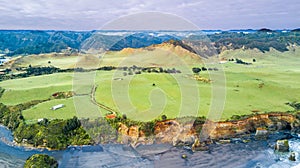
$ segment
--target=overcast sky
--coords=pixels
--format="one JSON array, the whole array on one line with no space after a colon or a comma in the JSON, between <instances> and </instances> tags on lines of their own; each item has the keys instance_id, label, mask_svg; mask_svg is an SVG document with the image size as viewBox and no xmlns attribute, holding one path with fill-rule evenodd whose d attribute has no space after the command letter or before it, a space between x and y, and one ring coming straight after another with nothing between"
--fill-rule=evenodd
<instances>
[{"instance_id":1,"label":"overcast sky","mask_svg":"<svg viewBox=\"0 0 300 168\"><path fill-rule=\"evenodd\" d=\"M155 18L148 18L140 14L141 17L136 17L140 12L162 12L166 14L174 15L178 16L177 20L184 20L192 23L201 29L245 29L249 28L256 29L264 27L274 29L282 29L286 28L291 29L300 27L300 5L299 0L149 0L145 1L137 0L0 0L0 29L32 29L87 30L92 30L101 29L110 23L114 23L118 22L118 18L126 16L131 17L131 22L135 22L134 17L144 20L137 22L149 29L149 25L162 25L162 28L165 28L164 23L176 23L173 19L177 17L162 17L159 22L154 22ZM122 23L129 19L123 19ZM130 27L127 29L134 29L134 27ZM143 29L142 26L137 29ZM128 25L132 25L129 21Z\"/></svg>"}]
</instances>

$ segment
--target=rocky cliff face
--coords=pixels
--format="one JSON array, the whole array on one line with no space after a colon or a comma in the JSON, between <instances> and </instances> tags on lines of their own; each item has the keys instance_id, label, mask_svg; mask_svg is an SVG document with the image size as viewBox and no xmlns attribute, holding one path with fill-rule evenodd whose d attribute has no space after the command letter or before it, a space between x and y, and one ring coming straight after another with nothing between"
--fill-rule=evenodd
<instances>
[{"instance_id":1,"label":"rocky cliff face","mask_svg":"<svg viewBox=\"0 0 300 168\"><path fill-rule=\"evenodd\" d=\"M210 139L215 139L226 138L235 137L243 134L247 134L255 132L257 128L265 127L266 128L270 131L280 130L287 129L291 130L293 126L293 124L296 119L296 117L290 114L280 113L270 113L268 114L259 114L255 116L250 117L243 120L224 122L213 122L215 123L209 122L205 123L203 127L206 132L206 133Z\"/></svg>"},{"instance_id":2,"label":"rocky cliff face","mask_svg":"<svg viewBox=\"0 0 300 168\"><path fill-rule=\"evenodd\" d=\"M175 120L166 120L168 121L157 122L155 128L154 135L155 133L155 138L156 142L161 143L171 143L174 145L192 145L197 137L197 135L194 128L193 129L193 124L182 124Z\"/></svg>"},{"instance_id":3,"label":"rocky cliff face","mask_svg":"<svg viewBox=\"0 0 300 168\"><path fill-rule=\"evenodd\" d=\"M144 133L144 132L140 131L138 126L134 126L128 127L126 125L121 123L119 128L118 130L119 134L119 138L118 141L123 144L130 144L134 146L141 144L152 144L154 143L154 139L150 137L146 137Z\"/></svg>"},{"instance_id":4,"label":"rocky cliff face","mask_svg":"<svg viewBox=\"0 0 300 168\"><path fill-rule=\"evenodd\" d=\"M170 143L174 145L187 145L195 147L200 146L199 140L202 141L208 142L211 140L215 140L227 138L232 138L256 132L263 129L268 131L285 130L297 130L300 125L297 118L293 115L285 113L270 113L268 114L259 114L255 116L252 116L242 120L221 122L216 122L206 121L206 123L202 125L203 128L201 133L196 131L195 127L198 126L193 123L187 123L183 124L175 120L160 121L156 123L153 137L146 137L141 130L140 132L138 126L132 126L128 128L126 125L122 124L119 128L119 132L123 143L132 143L136 144L143 143L141 144L152 143Z\"/></svg>"}]
</instances>

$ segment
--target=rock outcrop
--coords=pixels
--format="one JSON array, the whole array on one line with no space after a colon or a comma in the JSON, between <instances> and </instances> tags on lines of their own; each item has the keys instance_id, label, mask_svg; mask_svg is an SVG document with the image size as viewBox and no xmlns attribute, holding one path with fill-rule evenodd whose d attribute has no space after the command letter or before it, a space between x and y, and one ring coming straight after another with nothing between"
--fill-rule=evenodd
<instances>
[{"instance_id":1,"label":"rock outcrop","mask_svg":"<svg viewBox=\"0 0 300 168\"><path fill-rule=\"evenodd\" d=\"M143 131L139 130L139 128L138 126L134 126L128 127L124 124L120 123L119 130L118 128L119 136L119 142L123 144L131 144L132 146L136 146L140 144L152 144L154 143L152 138L148 137L146 137Z\"/></svg>"},{"instance_id":2,"label":"rock outcrop","mask_svg":"<svg viewBox=\"0 0 300 168\"><path fill-rule=\"evenodd\" d=\"M259 114L242 120L223 122L206 122L203 127L206 128L210 128L207 132L209 138L212 139L229 138L239 136L245 134L253 133L255 132L257 128L264 127L268 130L269 128L274 131L276 130L291 129L292 129L292 125L296 119L296 117L290 114L284 113L270 113L268 114Z\"/></svg>"},{"instance_id":3,"label":"rock outcrop","mask_svg":"<svg viewBox=\"0 0 300 168\"><path fill-rule=\"evenodd\" d=\"M175 120L169 120L165 121L157 122L155 128L154 135L155 133L155 138L156 142L161 143L171 143L175 146L176 145L190 145L194 144L195 140L197 136L192 124L184 124L184 125L180 123Z\"/></svg>"},{"instance_id":4,"label":"rock outcrop","mask_svg":"<svg viewBox=\"0 0 300 168\"><path fill-rule=\"evenodd\" d=\"M268 132L266 128L262 128L260 127L256 129L255 138L258 139L262 140L263 139L267 139L268 137Z\"/></svg>"},{"instance_id":5,"label":"rock outcrop","mask_svg":"<svg viewBox=\"0 0 300 168\"><path fill-rule=\"evenodd\" d=\"M183 124L174 119L172 120L160 121L156 122L154 133L153 137L146 137L144 133L140 131L138 126L134 126L128 127L124 124L120 124L119 130L119 139L122 143L141 144L162 143L169 143L175 146L182 145L186 146L190 146L192 150L203 149L203 144L211 143L211 140L218 140L222 139L229 140L233 138L240 137L244 135L248 135L251 133L255 133L258 139L267 139L268 135L271 131L288 129L292 130L296 129L294 122L299 120L295 116L287 113L271 113L267 114L260 114L246 118L246 119L234 121L227 121L217 122L207 121L201 125L203 129L201 133L196 131L195 127L198 127L193 123L187 123ZM279 141L277 145L279 151L286 151Z\"/></svg>"},{"instance_id":6,"label":"rock outcrop","mask_svg":"<svg viewBox=\"0 0 300 168\"><path fill-rule=\"evenodd\" d=\"M275 145L275 150L279 152L289 152L289 144L288 140L277 140L276 144Z\"/></svg>"},{"instance_id":7,"label":"rock outcrop","mask_svg":"<svg viewBox=\"0 0 300 168\"><path fill-rule=\"evenodd\" d=\"M290 153L289 160L292 161L296 161L296 156L295 152L291 152L293 153Z\"/></svg>"}]
</instances>

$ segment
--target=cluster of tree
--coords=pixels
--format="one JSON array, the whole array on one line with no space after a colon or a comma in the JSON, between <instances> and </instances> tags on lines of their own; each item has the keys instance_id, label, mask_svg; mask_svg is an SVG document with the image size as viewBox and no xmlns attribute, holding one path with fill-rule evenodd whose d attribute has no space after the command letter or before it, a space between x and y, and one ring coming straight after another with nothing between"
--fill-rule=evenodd
<instances>
[{"instance_id":1,"label":"cluster of tree","mask_svg":"<svg viewBox=\"0 0 300 168\"><path fill-rule=\"evenodd\" d=\"M26 75L31 76L37 76L47 74L51 74L55 73L60 72L60 69L52 66L44 67L32 67L30 64L29 66L26 70Z\"/></svg>"},{"instance_id":2,"label":"cluster of tree","mask_svg":"<svg viewBox=\"0 0 300 168\"><path fill-rule=\"evenodd\" d=\"M231 58L229 59L228 60L228 61L233 62L237 59ZM256 62L256 59L254 58L251 60L254 62ZM242 60L239 60L240 63Z\"/></svg>"},{"instance_id":3,"label":"cluster of tree","mask_svg":"<svg viewBox=\"0 0 300 168\"><path fill-rule=\"evenodd\" d=\"M250 65L253 63L244 62L243 60L236 58L236 60L235 60L237 64Z\"/></svg>"},{"instance_id":4,"label":"cluster of tree","mask_svg":"<svg viewBox=\"0 0 300 168\"><path fill-rule=\"evenodd\" d=\"M31 156L26 160L24 167L25 168L31 168L35 167L46 168L58 168L58 162L55 160L56 159L48 155L44 154L35 154Z\"/></svg>"},{"instance_id":5,"label":"cluster of tree","mask_svg":"<svg viewBox=\"0 0 300 168\"><path fill-rule=\"evenodd\" d=\"M16 70L22 72L20 73L14 74L10 74L11 70L12 69L6 69L4 74L0 74L0 81L2 81L12 79L23 78L33 76L37 76L41 75L57 73L70 72L87 72L95 70L99 70L108 71L116 69L116 67L111 66L107 66L101 67L97 69L91 69L75 68L61 69L53 66L39 67L34 67L30 65L27 67L19 68L16 68Z\"/></svg>"},{"instance_id":6,"label":"cluster of tree","mask_svg":"<svg viewBox=\"0 0 300 168\"><path fill-rule=\"evenodd\" d=\"M89 118L85 119L81 119L81 123L83 127L84 127L86 131L91 137L96 144L99 144L112 143L117 141L117 132L116 128L112 127L108 122L106 118L100 117L99 118L91 120Z\"/></svg>"},{"instance_id":7,"label":"cluster of tree","mask_svg":"<svg viewBox=\"0 0 300 168\"><path fill-rule=\"evenodd\" d=\"M10 74L11 70L12 69L7 69L6 73L0 75L0 81L2 81L10 79L25 78L25 77L36 76L47 74L51 74L61 72L65 72L65 70L61 70L58 68L52 66L44 67L32 67L30 64L29 67L25 68L18 68L15 70L22 71L22 73L12 74Z\"/></svg>"},{"instance_id":8,"label":"cluster of tree","mask_svg":"<svg viewBox=\"0 0 300 168\"><path fill-rule=\"evenodd\" d=\"M100 70L109 71L117 69L116 67L112 66L103 66L105 67L101 67L96 70Z\"/></svg>"},{"instance_id":9,"label":"cluster of tree","mask_svg":"<svg viewBox=\"0 0 300 168\"><path fill-rule=\"evenodd\" d=\"M0 124L2 124L12 130L15 130L19 125L22 121L23 120L23 116L22 116L20 111L13 111L8 108L8 107L1 103L0 104Z\"/></svg>"},{"instance_id":10,"label":"cluster of tree","mask_svg":"<svg viewBox=\"0 0 300 168\"><path fill-rule=\"evenodd\" d=\"M218 68L214 67L215 68L211 68L201 67L202 68L198 67L193 67L192 69L193 73L197 74L201 72L202 71L218 71Z\"/></svg>"},{"instance_id":11,"label":"cluster of tree","mask_svg":"<svg viewBox=\"0 0 300 168\"><path fill-rule=\"evenodd\" d=\"M77 117L74 117L71 119L64 120L60 119L55 119L50 121L46 119L38 123L32 124L26 124L25 122L21 122L18 127L14 131L14 135L15 141L19 143L24 142L32 145L36 147L41 146L47 147L53 149L64 149L70 145L89 145L93 143L91 138L86 132L81 125Z\"/></svg>"},{"instance_id":12,"label":"cluster of tree","mask_svg":"<svg viewBox=\"0 0 300 168\"><path fill-rule=\"evenodd\" d=\"M165 69L161 67L139 67L135 65L134 65L130 67L125 66L125 67L104 66L96 69L91 69L75 68L61 69L53 66L39 67L34 67L30 65L28 67L18 68L15 69L23 73L11 74L10 75L11 69L6 69L4 74L0 74L0 81L2 81L12 79L23 78L33 76L37 76L41 75L57 73L70 72L87 72L96 70L103 71L109 71L114 70L116 69L125 71L123 74L124 76L129 75L147 73L181 73L181 71L174 68L170 69L169 68Z\"/></svg>"},{"instance_id":13,"label":"cluster of tree","mask_svg":"<svg viewBox=\"0 0 300 168\"><path fill-rule=\"evenodd\" d=\"M123 74L124 76L137 74L148 73L181 73L181 71L176 69L177 68L171 68L171 69L169 68L165 69L161 67L139 67L135 65L134 65L130 67L128 67L126 66L117 68L118 70L122 70L124 71Z\"/></svg>"}]
</instances>

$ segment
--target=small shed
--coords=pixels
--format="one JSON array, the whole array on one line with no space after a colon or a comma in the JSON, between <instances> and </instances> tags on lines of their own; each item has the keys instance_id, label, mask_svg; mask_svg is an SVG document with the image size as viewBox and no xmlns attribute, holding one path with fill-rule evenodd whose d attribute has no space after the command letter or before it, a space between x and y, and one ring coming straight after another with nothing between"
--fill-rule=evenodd
<instances>
[{"instance_id":1,"label":"small shed","mask_svg":"<svg viewBox=\"0 0 300 168\"><path fill-rule=\"evenodd\" d=\"M50 108L52 110L56 110L64 107L64 104L59 104L57 105L56 105Z\"/></svg>"},{"instance_id":2,"label":"small shed","mask_svg":"<svg viewBox=\"0 0 300 168\"><path fill-rule=\"evenodd\" d=\"M43 121L43 118L39 118L41 119L38 119L38 123L39 122Z\"/></svg>"}]
</instances>

